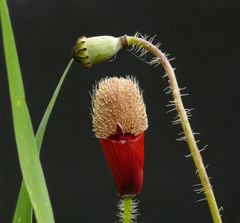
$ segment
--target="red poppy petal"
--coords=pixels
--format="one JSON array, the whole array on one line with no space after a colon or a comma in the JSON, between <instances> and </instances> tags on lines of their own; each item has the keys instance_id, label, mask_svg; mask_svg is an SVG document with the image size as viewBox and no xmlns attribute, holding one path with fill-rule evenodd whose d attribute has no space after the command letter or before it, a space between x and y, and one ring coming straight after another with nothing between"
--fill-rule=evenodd
<instances>
[{"instance_id":1,"label":"red poppy petal","mask_svg":"<svg viewBox=\"0 0 240 223\"><path fill-rule=\"evenodd\" d=\"M143 180L144 155L144 132L143 132L137 136L130 134L117 134L110 137L106 139L99 139L100 143L101 143L106 160L109 167L113 176L118 192L120 196L129 195L137 195L141 192Z\"/></svg>"}]
</instances>

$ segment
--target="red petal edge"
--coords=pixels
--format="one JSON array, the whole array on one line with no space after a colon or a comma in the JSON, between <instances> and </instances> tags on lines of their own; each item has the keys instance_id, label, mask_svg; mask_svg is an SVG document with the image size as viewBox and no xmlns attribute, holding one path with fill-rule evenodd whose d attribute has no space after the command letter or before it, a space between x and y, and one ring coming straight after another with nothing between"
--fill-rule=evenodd
<instances>
[{"instance_id":1,"label":"red petal edge","mask_svg":"<svg viewBox=\"0 0 240 223\"><path fill-rule=\"evenodd\" d=\"M144 157L144 132L143 132L136 136L129 134L117 134L110 137L106 139L99 139L109 168L111 172L115 182L118 193L121 196L137 195L141 192L142 188L143 179Z\"/></svg>"}]
</instances>

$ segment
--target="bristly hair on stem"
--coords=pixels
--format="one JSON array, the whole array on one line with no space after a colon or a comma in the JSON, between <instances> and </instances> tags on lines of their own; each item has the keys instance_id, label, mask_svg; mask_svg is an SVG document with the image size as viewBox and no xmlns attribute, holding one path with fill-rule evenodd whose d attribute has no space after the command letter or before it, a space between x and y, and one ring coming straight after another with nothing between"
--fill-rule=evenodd
<instances>
[{"instance_id":1,"label":"bristly hair on stem","mask_svg":"<svg viewBox=\"0 0 240 223\"><path fill-rule=\"evenodd\" d=\"M135 56L147 63L151 65L157 66L160 64L162 65L166 73L163 77L168 77L169 87L166 89L168 94L172 94L174 100L170 104L171 110L170 108L169 112L176 110L178 114L172 124L181 124L183 131L183 136L181 136L180 141L186 141L190 150L190 153L192 157L197 170L197 173L201 182L203 188L196 191L204 194L208 203L210 211L211 211L212 217L214 223L222 223L220 212L221 208L219 210L213 191L212 186L209 179L206 169L203 163L202 157L196 141L195 137L189 122L190 110L185 110L182 100L182 96L181 89L179 88L174 69L171 65L170 61L167 57L168 55L164 54L159 48L160 44L158 42L155 46L153 43L154 37L150 38L148 36L137 33L135 36L124 36L127 40L128 46L133 48L131 50ZM151 57L150 61L146 59L148 52Z\"/></svg>"},{"instance_id":2,"label":"bristly hair on stem","mask_svg":"<svg viewBox=\"0 0 240 223\"><path fill-rule=\"evenodd\" d=\"M159 66L161 64L159 58L156 57L149 53L149 50L147 49L139 43L137 43L132 45L129 51L131 51L135 57L136 56L139 59L145 63L150 64L148 65L152 65L155 67ZM146 40L148 43L152 44L157 48L158 48L162 45L160 44L162 43L158 42L154 44L153 43L156 37L156 35L152 36L152 37L148 35L144 34L143 36L141 33L137 32L136 33L134 36L134 37ZM169 56L167 55L165 54L165 56Z\"/></svg>"},{"instance_id":3,"label":"bristly hair on stem","mask_svg":"<svg viewBox=\"0 0 240 223\"><path fill-rule=\"evenodd\" d=\"M119 217L118 222L119 223L133 223L137 222L137 216L139 215L138 210L138 205L139 201L138 201L132 197L131 196L127 196L120 199L118 206L119 212L117 215Z\"/></svg>"}]
</instances>

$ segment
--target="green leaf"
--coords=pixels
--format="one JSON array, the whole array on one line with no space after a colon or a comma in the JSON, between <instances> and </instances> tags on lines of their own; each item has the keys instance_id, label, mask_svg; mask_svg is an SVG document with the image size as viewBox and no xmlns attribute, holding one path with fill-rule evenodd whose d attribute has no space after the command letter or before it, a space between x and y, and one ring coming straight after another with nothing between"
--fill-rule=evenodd
<instances>
[{"instance_id":1,"label":"green leaf","mask_svg":"<svg viewBox=\"0 0 240 223\"><path fill-rule=\"evenodd\" d=\"M40 151L42 142L45 130L50 116L55 103L62 85L70 69L70 68L74 61L74 59L71 59L64 72L62 75L61 79L60 79L58 84L49 103L44 115L38 128L36 135L36 141L39 153Z\"/></svg>"},{"instance_id":2,"label":"green leaf","mask_svg":"<svg viewBox=\"0 0 240 223\"><path fill-rule=\"evenodd\" d=\"M62 85L73 62L74 61L72 58L65 70L60 80L49 103L44 115L38 128L38 130L35 138L36 140L38 151L40 152L42 142L46 127L53 108L57 98ZM24 182L23 182L21 186L16 209L13 221L13 223L20 223L18 222L27 223L31 223L32 221L32 209L30 201ZM22 219L22 221L18 221L18 219Z\"/></svg>"},{"instance_id":3,"label":"green leaf","mask_svg":"<svg viewBox=\"0 0 240 223\"><path fill-rule=\"evenodd\" d=\"M18 58L12 29L9 15L6 0L0 0L1 27L2 27L3 42L5 54L5 58L7 69L11 103L12 107L13 123L14 125L15 137L17 145L19 160L22 173L26 188L28 192L35 215L38 223L54 223L54 219L50 200L40 161L36 143L34 136L31 120L26 102L22 78Z\"/></svg>"},{"instance_id":4,"label":"green leaf","mask_svg":"<svg viewBox=\"0 0 240 223\"><path fill-rule=\"evenodd\" d=\"M13 220L13 223L32 223L32 207L28 194L26 187L24 182L22 182L20 191L16 208Z\"/></svg>"}]
</instances>

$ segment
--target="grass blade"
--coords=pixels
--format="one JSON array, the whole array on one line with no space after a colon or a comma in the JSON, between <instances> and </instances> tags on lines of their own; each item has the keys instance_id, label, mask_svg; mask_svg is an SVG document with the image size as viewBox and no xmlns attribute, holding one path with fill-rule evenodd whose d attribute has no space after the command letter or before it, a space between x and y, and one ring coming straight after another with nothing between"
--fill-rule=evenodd
<instances>
[{"instance_id":1,"label":"grass blade","mask_svg":"<svg viewBox=\"0 0 240 223\"><path fill-rule=\"evenodd\" d=\"M7 69L11 103L15 135L18 151L20 165L23 177L34 211L38 223L54 223L54 219L51 204L48 193L38 153L36 142L34 136L32 125L26 102L22 78L19 63L12 29L9 15L6 0L0 0L1 27L2 27L3 42L5 54L5 58Z\"/></svg>"},{"instance_id":2,"label":"grass blade","mask_svg":"<svg viewBox=\"0 0 240 223\"><path fill-rule=\"evenodd\" d=\"M62 85L73 62L74 61L72 58L65 70L58 84L50 101L43 117L37 131L36 137L35 137L38 150L40 152L42 142L46 127L53 108L59 93ZM32 221L32 209L30 201L24 182L22 182L21 188L19 194L17 205L13 221L13 223L31 223ZM19 220L18 219L23 219L19 222Z\"/></svg>"},{"instance_id":3,"label":"grass blade","mask_svg":"<svg viewBox=\"0 0 240 223\"><path fill-rule=\"evenodd\" d=\"M42 142L46 127L50 116L55 103L62 85L68 73L70 68L74 61L74 59L71 59L64 72L62 75L61 79L60 79L58 84L49 103L47 108L42 119L37 131L36 136L36 141L39 153L40 151Z\"/></svg>"},{"instance_id":4,"label":"grass blade","mask_svg":"<svg viewBox=\"0 0 240 223\"><path fill-rule=\"evenodd\" d=\"M20 191L19 195L15 212L13 220L13 223L32 223L32 207L30 199L24 182L22 182Z\"/></svg>"}]
</instances>

